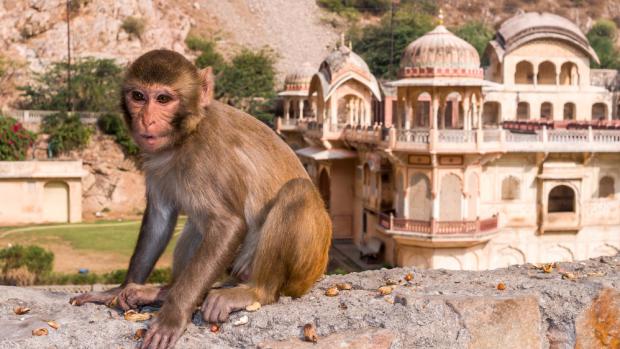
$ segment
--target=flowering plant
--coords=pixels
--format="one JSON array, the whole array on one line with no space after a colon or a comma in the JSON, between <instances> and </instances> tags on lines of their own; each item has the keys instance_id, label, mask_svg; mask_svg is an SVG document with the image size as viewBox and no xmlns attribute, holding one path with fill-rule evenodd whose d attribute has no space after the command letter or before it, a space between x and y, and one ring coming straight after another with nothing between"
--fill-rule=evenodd
<instances>
[{"instance_id":1,"label":"flowering plant","mask_svg":"<svg viewBox=\"0 0 620 349\"><path fill-rule=\"evenodd\" d=\"M4 161L25 160L27 150L34 142L35 138L35 134L27 130L15 119L8 117L0 116L0 160Z\"/></svg>"}]
</instances>

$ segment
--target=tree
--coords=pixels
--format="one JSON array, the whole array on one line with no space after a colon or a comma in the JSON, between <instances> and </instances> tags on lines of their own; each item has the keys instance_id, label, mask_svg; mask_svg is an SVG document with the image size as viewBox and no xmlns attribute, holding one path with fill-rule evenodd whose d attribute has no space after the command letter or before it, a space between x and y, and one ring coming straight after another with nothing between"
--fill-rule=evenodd
<instances>
[{"instance_id":1,"label":"tree","mask_svg":"<svg viewBox=\"0 0 620 349\"><path fill-rule=\"evenodd\" d=\"M456 35L469 43L476 48L480 57L482 57L485 49L488 43L492 38L494 34L493 30L484 23L476 20L472 20L467 22L455 30L455 35Z\"/></svg>"},{"instance_id":2,"label":"tree","mask_svg":"<svg viewBox=\"0 0 620 349\"><path fill-rule=\"evenodd\" d=\"M47 71L36 76L36 80L33 85L23 86L18 89L23 91L21 104L23 108L32 109L55 110L67 110L69 97L73 105L73 109L79 111L93 111L97 112L114 111L118 109L118 101L120 90L120 83L122 79L122 68L110 59L83 58L71 66L71 91L68 90L67 79L67 62L54 62Z\"/></svg>"},{"instance_id":3,"label":"tree","mask_svg":"<svg viewBox=\"0 0 620 349\"><path fill-rule=\"evenodd\" d=\"M233 58L230 64L225 67L217 83L216 92L217 98L225 98L234 102L238 101L245 98L270 98L274 96L275 72L274 66L275 58L272 52L266 49L255 52L244 49Z\"/></svg>"},{"instance_id":4,"label":"tree","mask_svg":"<svg viewBox=\"0 0 620 349\"><path fill-rule=\"evenodd\" d=\"M615 45L618 34L618 29L615 23L610 20L601 19L594 24L587 34L587 37L592 47L599 57L600 64L593 63L593 67L597 68L614 69L620 69L620 50Z\"/></svg>"},{"instance_id":5,"label":"tree","mask_svg":"<svg viewBox=\"0 0 620 349\"><path fill-rule=\"evenodd\" d=\"M197 36L189 35L185 41L189 49L201 52L195 61L195 65L199 68L212 67L215 74L221 73L226 65L226 63L222 55L216 51L215 42L209 41Z\"/></svg>"},{"instance_id":6,"label":"tree","mask_svg":"<svg viewBox=\"0 0 620 349\"><path fill-rule=\"evenodd\" d=\"M354 42L354 50L362 56L374 74L383 79L394 79L397 74L401 55L408 44L433 28L434 24L434 19L431 15L419 7L426 2L420 2L420 4L413 3L402 6L395 11L393 19L390 13L386 13L378 25L371 25L361 29L354 27L348 33Z\"/></svg>"}]
</instances>

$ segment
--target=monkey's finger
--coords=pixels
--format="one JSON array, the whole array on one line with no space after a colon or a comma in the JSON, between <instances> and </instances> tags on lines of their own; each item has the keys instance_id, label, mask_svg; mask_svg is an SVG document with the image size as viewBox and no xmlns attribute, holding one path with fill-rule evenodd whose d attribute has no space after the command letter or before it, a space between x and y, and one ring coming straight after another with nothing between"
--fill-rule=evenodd
<instances>
[{"instance_id":1,"label":"monkey's finger","mask_svg":"<svg viewBox=\"0 0 620 349\"><path fill-rule=\"evenodd\" d=\"M148 349L148 348L157 329L157 325L155 324L152 326L150 326L149 330L148 330L144 339L141 346L141 349Z\"/></svg>"},{"instance_id":2,"label":"monkey's finger","mask_svg":"<svg viewBox=\"0 0 620 349\"><path fill-rule=\"evenodd\" d=\"M158 330L156 334L154 334L151 345L148 347L153 349L157 349L159 348L159 344L161 339L161 335Z\"/></svg>"},{"instance_id":3,"label":"monkey's finger","mask_svg":"<svg viewBox=\"0 0 620 349\"><path fill-rule=\"evenodd\" d=\"M183 332L184 331L180 331L174 333L170 340L169 345L170 348L174 348L174 347L181 336Z\"/></svg>"},{"instance_id":4,"label":"monkey's finger","mask_svg":"<svg viewBox=\"0 0 620 349\"><path fill-rule=\"evenodd\" d=\"M158 349L167 349L168 347L168 342L169 338L168 335L164 334L165 335L162 335L157 346L153 348Z\"/></svg>"}]
</instances>

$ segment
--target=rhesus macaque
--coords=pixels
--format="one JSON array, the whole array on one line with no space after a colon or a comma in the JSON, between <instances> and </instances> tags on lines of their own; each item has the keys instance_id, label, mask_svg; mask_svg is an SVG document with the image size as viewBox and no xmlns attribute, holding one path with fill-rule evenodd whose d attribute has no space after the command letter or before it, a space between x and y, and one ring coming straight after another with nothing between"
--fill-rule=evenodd
<instances>
[{"instance_id":1,"label":"rhesus macaque","mask_svg":"<svg viewBox=\"0 0 620 349\"><path fill-rule=\"evenodd\" d=\"M166 50L154 50L143 55L130 65L123 84L121 101L125 119L133 138L141 149L146 183L147 206L125 282L119 287L106 292L95 292L77 296L71 300L72 304L80 305L88 302L107 303L118 296L120 306L125 309L158 302L163 304L159 315L151 325L142 344L143 348L168 348L173 346L184 331L196 307L200 305L204 321L226 321L231 312L242 309L253 302L267 304L277 301L280 294L296 297L303 295L325 271L331 239L331 222L321 197L293 152L274 132L253 117L213 99L213 82L210 70L198 70L180 54ZM179 212L187 213L188 219L174 251L172 283L161 289L143 285L171 238ZM239 280L234 287L213 289L214 282L227 273Z\"/></svg>"}]
</instances>

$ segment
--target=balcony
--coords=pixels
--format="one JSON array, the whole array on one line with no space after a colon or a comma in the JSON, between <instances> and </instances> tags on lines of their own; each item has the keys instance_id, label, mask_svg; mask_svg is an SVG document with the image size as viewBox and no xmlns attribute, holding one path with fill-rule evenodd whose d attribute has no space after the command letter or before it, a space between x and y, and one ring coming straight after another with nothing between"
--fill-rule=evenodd
<instances>
[{"instance_id":1,"label":"balcony","mask_svg":"<svg viewBox=\"0 0 620 349\"><path fill-rule=\"evenodd\" d=\"M391 236L400 243L413 246L432 247L467 247L486 242L492 238L497 232L498 224L498 219L496 215L484 220L458 221L420 221L401 218L396 218L392 215L380 214L378 226L384 233Z\"/></svg>"}]
</instances>

